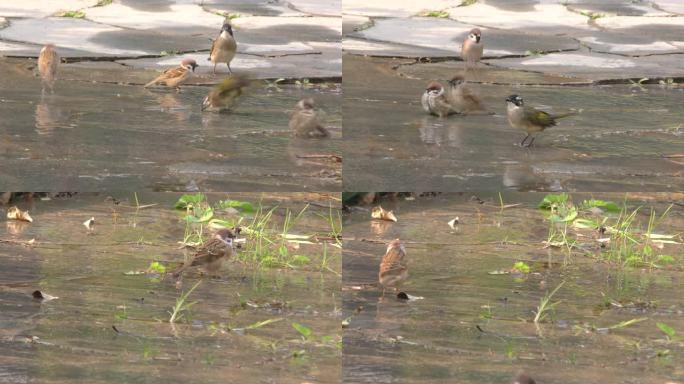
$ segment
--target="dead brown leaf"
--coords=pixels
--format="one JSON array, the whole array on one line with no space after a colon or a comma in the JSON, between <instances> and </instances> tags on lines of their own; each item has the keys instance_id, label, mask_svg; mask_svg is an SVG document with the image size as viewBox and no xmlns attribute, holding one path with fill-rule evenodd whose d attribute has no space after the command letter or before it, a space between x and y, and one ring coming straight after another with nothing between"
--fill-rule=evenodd
<instances>
[{"instance_id":1,"label":"dead brown leaf","mask_svg":"<svg viewBox=\"0 0 684 384\"><path fill-rule=\"evenodd\" d=\"M374 219L396 222L398 221L397 217L394 215L393 211L388 211L384 210L381 206L377 206L375 207L374 207L371 213L371 217Z\"/></svg>"},{"instance_id":2,"label":"dead brown leaf","mask_svg":"<svg viewBox=\"0 0 684 384\"><path fill-rule=\"evenodd\" d=\"M33 220L29 214L28 211L22 211L18 208L15 206L13 206L8 209L7 214L7 218L11 220L16 220L29 222L33 222Z\"/></svg>"}]
</instances>

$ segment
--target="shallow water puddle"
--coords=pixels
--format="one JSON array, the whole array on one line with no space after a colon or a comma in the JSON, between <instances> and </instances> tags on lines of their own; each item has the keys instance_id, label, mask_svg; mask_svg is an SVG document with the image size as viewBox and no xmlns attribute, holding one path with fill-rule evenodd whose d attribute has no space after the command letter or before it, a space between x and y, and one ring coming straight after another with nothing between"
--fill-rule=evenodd
<instances>
[{"instance_id":1,"label":"shallow water puddle","mask_svg":"<svg viewBox=\"0 0 684 384\"><path fill-rule=\"evenodd\" d=\"M527 86L515 85L522 74L533 77L522 82L528 85L535 77L523 72L508 71L511 85L472 84L494 115L454 116L442 119L425 114L420 105L420 97L427 83L435 78L444 82L448 73L424 71L414 76L396 73L405 60L364 59L354 56L345 56L344 150L349 161L345 165L345 182L348 190L405 190L407 186L420 185L422 190L496 190L504 188L519 191L591 190L596 191L660 191L681 189L682 164L677 160L663 156L679 154L684 146L680 108L682 88L625 85L572 87L559 85ZM518 146L526 134L508 126L505 99L510 94L520 94L528 105L559 113L581 109L581 114L559 120L558 125L539 134L532 149ZM506 76L497 70L499 84ZM538 75L537 81L546 81L546 76Z\"/></svg>"},{"instance_id":2,"label":"shallow water puddle","mask_svg":"<svg viewBox=\"0 0 684 384\"><path fill-rule=\"evenodd\" d=\"M523 204L502 210L498 194L479 194L480 201L468 195L444 194L433 197L419 197L412 201L382 199L383 208L395 210L397 223L371 221L369 207L355 207L344 222L345 240L343 263L343 315L348 323L344 331L343 376L348 382L457 383L508 383L519 369L525 369L540 383L576 383L599 382L630 383L662 383L680 380L684 375L679 360L684 350L681 340L670 339L656 324L663 323L680 333L684 327L684 303L681 299L682 250L680 229L684 223L684 214L680 206L674 206L653 232L658 234L675 233L680 244L666 244L657 254L672 255L675 261L659 269L622 267L596 259L601 249L593 236L600 237L595 230L570 231L585 234L570 255L564 248L545 247L544 243L549 237L549 221L543 219L547 212L536 208L544 194L505 193L503 204ZM410 275L402 291L425 299L412 301L399 300L388 290L384 297L376 286L378 267L388 241L400 237L406 248ZM659 216L666 210L671 196L646 194L627 198L629 210L644 206L637 214L638 227L643 230L648 222L648 207L654 206ZM563 282L548 304L560 301L537 326L532 322L541 299ZM592 195L571 194L576 205L591 198L610 200L621 203L625 195L609 194ZM518 261L530 269L528 274L511 271ZM447 223L457 215L460 221L452 229ZM592 217L583 209L579 217ZM613 220L619 214L603 214Z\"/></svg>"},{"instance_id":3,"label":"shallow water puddle","mask_svg":"<svg viewBox=\"0 0 684 384\"><path fill-rule=\"evenodd\" d=\"M4 266L0 278L0 297L2 332L0 347L2 376L17 382L33 381L59 383L86 380L90 382L270 382L299 383L306 381L321 382L340 382L340 304L340 250L328 243L301 244L295 252L310 259L310 263L293 269L269 268L234 260L225 264L218 278L201 277L196 273L186 273L180 291L170 276L162 280L156 275L128 274L132 271L146 270L154 260L171 267L193 251L178 248L184 236L183 212L172 208L180 195L138 194L139 203L156 205L137 210L132 195L114 195L120 202L105 201L105 195L85 195L70 198L18 203L22 209L29 209L35 221L20 228L9 224L1 236L0 255ZM330 201L320 195L269 196L232 194L230 198L258 203L261 198L265 207L279 206L270 219L274 225L283 226L285 207L298 213L308 201L322 206L310 206L291 228L291 234L327 234L330 230L324 217L330 214ZM179 322L169 324L170 313L180 295L202 280L187 300L196 302ZM42 302L33 298L30 293L37 289L60 298ZM93 231L88 231L81 223L92 216L96 217ZM305 339L292 325L300 324L311 333ZM216 194L209 197L212 202L229 197ZM251 252L254 245L245 244L241 252ZM320 270L325 255L329 269ZM33 246L23 243L35 238Z\"/></svg>"},{"instance_id":4,"label":"shallow water puddle","mask_svg":"<svg viewBox=\"0 0 684 384\"><path fill-rule=\"evenodd\" d=\"M283 86L268 89L262 86L252 86L234 113L201 113L200 107L209 87L184 86L181 93L163 89L148 90L141 87L71 81L58 81L55 94L41 97L39 81L30 77L19 81L0 80L2 95L0 114L5 117L0 126L0 155L6 165L0 175L3 185L15 190L55 190L55 186L68 186L69 190L113 190L125 184L127 190L253 190L335 190L341 187L341 164L328 158L306 158L311 155L340 155L339 144L341 133L341 94L339 84L326 84L305 89L292 86ZM292 138L288 129L288 113L302 96L313 96L324 115L323 122L333 130L333 138L328 140L304 140Z\"/></svg>"}]
</instances>

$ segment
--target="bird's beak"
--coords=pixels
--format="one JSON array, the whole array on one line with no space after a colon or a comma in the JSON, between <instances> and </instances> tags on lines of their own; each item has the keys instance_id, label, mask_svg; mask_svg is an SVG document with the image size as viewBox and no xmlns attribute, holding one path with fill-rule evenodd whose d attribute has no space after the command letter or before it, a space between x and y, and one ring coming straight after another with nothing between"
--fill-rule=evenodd
<instances>
[{"instance_id":1,"label":"bird's beak","mask_svg":"<svg viewBox=\"0 0 684 384\"><path fill-rule=\"evenodd\" d=\"M476 42L479 43L480 42L481 36L476 36Z\"/></svg>"}]
</instances>

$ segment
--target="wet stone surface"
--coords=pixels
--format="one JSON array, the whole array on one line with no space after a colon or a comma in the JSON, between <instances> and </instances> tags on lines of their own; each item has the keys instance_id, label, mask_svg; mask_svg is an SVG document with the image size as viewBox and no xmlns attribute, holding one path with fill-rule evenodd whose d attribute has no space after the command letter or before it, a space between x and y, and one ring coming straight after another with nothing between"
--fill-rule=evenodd
<instances>
[{"instance_id":1,"label":"wet stone surface","mask_svg":"<svg viewBox=\"0 0 684 384\"><path fill-rule=\"evenodd\" d=\"M507 72L514 83L471 85L481 96L492 115L453 116L443 119L427 115L420 106L420 96L429 80L435 79L444 81L452 75L448 67L433 71L411 72L412 77L396 75L406 60L364 59L350 56L345 58L345 88L344 120L345 186L350 190L403 190L419 185L426 190L539 190L652 191L682 189L682 164L676 159L662 156L679 154L683 145L680 105L683 89L664 86L531 86L522 85L536 80L549 84L559 84L562 79L549 76L536 78L526 73ZM539 134L533 147L529 149L518 146L525 134L509 126L506 119L505 98L514 93L521 95L528 105L559 113L582 109L579 114L559 121L558 125ZM492 74L500 81L506 77L506 72Z\"/></svg>"},{"instance_id":2,"label":"wet stone surface","mask_svg":"<svg viewBox=\"0 0 684 384\"><path fill-rule=\"evenodd\" d=\"M327 158L309 159L300 156L339 154L341 133L340 84L327 83L305 88L291 85L269 88L259 81L250 87L233 113L200 112L201 103L210 88L187 86L179 93L166 89L145 89L141 87L83 81L58 81L55 95L41 96L39 80L21 65L6 65L7 72L14 75L0 80L3 95L0 110L4 118L0 129L2 137L0 155L6 165L0 175L1 184L15 190L75 189L80 190L118 190L122 188L137 190L184 190L198 188L205 190L339 190L341 186L341 164ZM288 112L304 95L314 97L324 114L323 121L334 134L329 140L294 139L288 129ZM131 81L147 81L157 74L142 72L131 76Z\"/></svg>"},{"instance_id":3,"label":"wet stone surface","mask_svg":"<svg viewBox=\"0 0 684 384\"><path fill-rule=\"evenodd\" d=\"M131 382L165 383L200 382L208 383L243 382L270 382L274 376L282 383L293 384L305 381L333 383L340 381L340 328L339 307L340 276L331 272L302 269L288 270L260 267L235 259L224 264L218 277L211 278L188 271L178 289L173 278L129 273L146 270L154 260L170 267L192 255L189 249L180 249L178 242L184 239L184 212L172 209L180 194L137 194L140 204L157 204L137 210L131 193L113 194L117 202L105 201L106 195L81 194L73 198L17 203L22 210L30 210L34 223L2 222L0 257L3 267L0 273L0 325L0 371L4 380L11 382L71 383L76 382L108 383ZM310 201L324 205L331 203L325 196L309 194L290 195L281 193L277 196L231 194L230 198L257 203L262 200L265 207L280 206L274 212L272 223L283 226L285 207L298 212ZM329 209L310 206L292 230L304 234L324 231L327 224L321 217L329 214ZM169 314L182 292L187 292L197 281L202 281L187 299L196 302L183 320L170 325ZM323 244L301 246L297 252L320 264ZM340 250L328 245L327 256L331 267L339 271ZM312 331L311 341L304 341L291 323L302 324ZM59 299L42 302L31 297L31 292L38 289ZM92 216L96 217L94 231L88 231L81 223ZM212 202L230 197L222 194L209 196ZM269 319L276 321L251 329L244 329ZM222 212L215 215L232 220Z\"/></svg>"},{"instance_id":4,"label":"wet stone surface","mask_svg":"<svg viewBox=\"0 0 684 384\"><path fill-rule=\"evenodd\" d=\"M545 195L530 193L478 194L478 200L467 194L454 194L381 201L383 208L393 210L399 220L395 223L370 220L370 206L354 207L344 223L346 241L343 256L343 315L350 323L343 331L343 381L358 383L509 383L518 370L525 369L538 383L571 384L608 382L621 383L678 383L684 373L674 359L656 357L665 342L672 353L682 353L683 343L667 343L655 322L665 322L676 327L684 327L684 308L677 292L682 289L680 257L672 268L646 270L622 267L596 260L597 248L579 251L569 258L560 248L544 248L550 226L537 205ZM378 267L388 242L400 238L406 249L409 276L401 290L418 300L399 300L389 291L383 296L377 285ZM651 194L627 197L627 207L654 206L659 215L667 209L669 200L682 197ZM532 320L542 297L565 281L551 301L561 301L547 319L536 327ZM658 229L664 233L676 231L684 219L681 208L676 207ZM572 194L575 203L591 197L623 202L625 194ZM531 267L528 275L508 274L517 261ZM646 319L629 326L607 330L605 328L634 319ZM647 209L637 216L642 225L649 220ZM446 223L456 217L460 219L453 229ZM661 252L675 252L682 245L675 245ZM520 204L511 208L501 209L501 204ZM642 348L634 349L632 343L638 341Z\"/></svg>"}]
</instances>

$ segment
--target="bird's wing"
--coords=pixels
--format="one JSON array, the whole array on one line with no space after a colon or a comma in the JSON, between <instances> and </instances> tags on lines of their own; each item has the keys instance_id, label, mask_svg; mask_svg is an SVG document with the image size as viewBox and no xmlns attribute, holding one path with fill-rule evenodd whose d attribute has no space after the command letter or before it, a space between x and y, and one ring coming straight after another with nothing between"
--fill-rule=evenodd
<instances>
[{"instance_id":1,"label":"bird's wing","mask_svg":"<svg viewBox=\"0 0 684 384\"><path fill-rule=\"evenodd\" d=\"M381 275L391 272L400 272L407 269L404 258L404 253L394 248L388 251L383 258L380 267L380 271Z\"/></svg>"},{"instance_id":2,"label":"bird's wing","mask_svg":"<svg viewBox=\"0 0 684 384\"><path fill-rule=\"evenodd\" d=\"M222 257L224 253L222 248L222 244L219 244L220 240L212 239L204 244L198 251L196 255L193 257L191 265L194 266L199 265L203 265L214 261Z\"/></svg>"},{"instance_id":3,"label":"bird's wing","mask_svg":"<svg viewBox=\"0 0 684 384\"><path fill-rule=\"evenodd\" d=\"M445 96L441 97L436 97L435 99L435 103L438 108L443 109L447 109L451 112L448 113L455 113L457 112L453 107L448 101Z\"/></svg>"},{"instance_id":4,"label":"bird's wing","mask_svg":"<svg viewBox=\"0 0 684 384\"><path fill-rule=\"evenodd\" d=\"M529 121L536 125L542 126L543 127L547 127L556 125L556 123L553 116L543 111L531 108L525 108L525 118Z\"/></svg>"},{"instance_id":5,"label":"bird's wing","mask_svg":"<svg viewBox=\"0 0 684 384\"><path fill-rule=\"evenodd\" d=\"M485 109L480 98L470 89L464 86L462 90L463 92L462 94L465 101L465 102L471 106L470 108L474 110L483 110Z\"/></svg>"},{"instance_id":6,"label":"bird's wing","mask_svg":"<svg viewBox=\"0 0 684 384\"><path fill-rule=\"evenodd\" d=\"M211 60L212 55L214 54L214 50L216 46L216 44L218 40L218 38L212 42L212 44L208 60Z\"/></svg>"},{"instance_id":7,"label":"bird's wing","mask_svg":"<svg viewBox=\"0 0 684 384\"><path fill-rule=\"evenodd\" d=\"M177 78L183 76L187 70L186 68L182 67L178 67L170 68L164 71L161 77L165 78L166 79Z\"/></svg>"}]
</instances>

